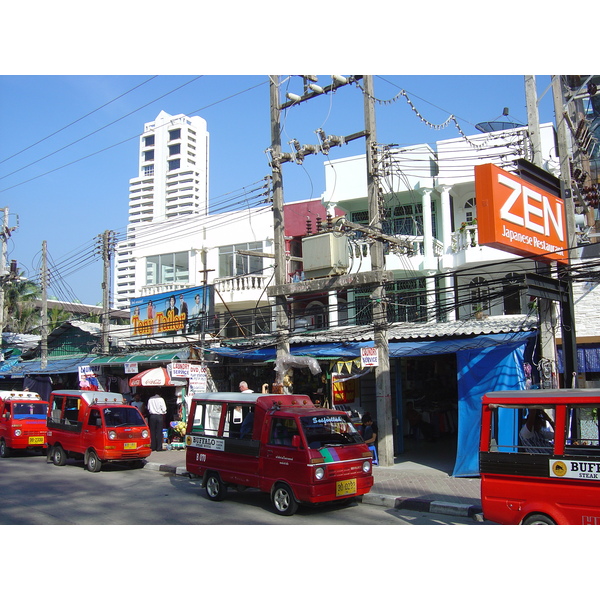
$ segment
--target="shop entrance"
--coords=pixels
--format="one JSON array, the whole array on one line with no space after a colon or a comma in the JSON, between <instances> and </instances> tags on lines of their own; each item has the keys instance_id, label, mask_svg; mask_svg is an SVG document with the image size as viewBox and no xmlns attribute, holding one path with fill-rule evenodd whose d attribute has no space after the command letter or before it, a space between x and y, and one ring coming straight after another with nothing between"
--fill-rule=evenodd
<instances>
[{"instance_id":1,"label":"shop entrance","mask_svg":"<svg viewBox=\"0 0 600 600\"><path fill-rule=\"evenodd\" d=\"M397 458L409 460L451 472L455 463L458 426L458 395L456 354L442 354L429 356L400 358L400 379L402 391L400 398L403 420L403 440L404 452Z\"/></svg>"}]
</instances>

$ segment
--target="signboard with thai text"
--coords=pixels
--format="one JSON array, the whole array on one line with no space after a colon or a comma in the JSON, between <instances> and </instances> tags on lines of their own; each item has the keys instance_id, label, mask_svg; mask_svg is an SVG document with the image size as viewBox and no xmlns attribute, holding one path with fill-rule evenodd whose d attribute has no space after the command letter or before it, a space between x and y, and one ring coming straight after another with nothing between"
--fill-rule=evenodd
<instances>
[{"instance_id":1,"label":"signboard with thai text","mask_svg":"<svg viewBox=\"0 0 600 600\"><path fill-rule=\"evenodd\" d=\"M518 255L546 262L568 263L568 251L564 205L564 201L548 192L492 164L475 165L475 182L478 236L479 244L501 249Z\"/></svg>"}]
</instances>

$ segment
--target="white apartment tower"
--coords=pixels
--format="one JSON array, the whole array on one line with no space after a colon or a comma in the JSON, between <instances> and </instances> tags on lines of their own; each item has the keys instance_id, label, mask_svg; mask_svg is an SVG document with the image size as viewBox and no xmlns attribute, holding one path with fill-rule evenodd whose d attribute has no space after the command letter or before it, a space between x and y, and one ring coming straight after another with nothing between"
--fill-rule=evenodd
<instances>
[{"instance_id":1,"label":"white apartment tower","mask_svg":"<svg viewBox=\"0 0 600 600\"><path fill-rule=\"evenodd\" d=\"M174 231L184 222L189 229L190 219L206 217L208 210L208 155L209 137L206 121L198 116L191 117L181 114L173 116L161 110L155 121L145 124L139 143L139 168L137 177L130 180L127 238L117 246L115 266L114 305L122 309L128 308L130 299L145 294L149 285L166 284L189 284L190 236Z\"/></svg>"}]
</instances>

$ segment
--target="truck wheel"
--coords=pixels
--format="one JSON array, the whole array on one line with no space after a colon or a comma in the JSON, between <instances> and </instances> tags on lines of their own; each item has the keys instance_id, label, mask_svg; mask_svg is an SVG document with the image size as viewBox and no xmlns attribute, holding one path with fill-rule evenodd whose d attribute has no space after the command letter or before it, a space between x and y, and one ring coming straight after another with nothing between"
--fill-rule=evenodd
<instances>
[{"instance_id":1,"label":"truck wheel","mask_svg":"<svg viewBox=\"0 0 600 600\"><path fill-rule=\"evenodd\" d=\"M59 466L64 466L66 463L66 453L60 445L53 446L52 455L52 461L54 465Z\"/></svg>"},{"instance_id":2,"label":"truck wheel","mask_svg":"<svg viewBox=\"0 0 600 600\"><path fill-rule=\"evenodd\" d=\"M219 475L217 472L212 472L208 474L206 481L206 490L208 498L214 501L220 501L224 499L226 491L226 488Z\"/></svg>"},{"instance_id":3,"label":"truck wheel","mask_svg":"<svg viewBox=\"0 0 600 600\"><path fill-rule=\"evenodd\" d=\"M552 519L546 515L537 513L539 514L532 514L527 516L523 521L523 525L554 525L556 524L553 519Z\"/></svg>"},{"instance_id":4,"label":"truck wheel","mask_svg":"<svg viewBox=\"0 0 600 600\"><path fill-rule=\"evenodd\" d=\"M2 438L0 441L0 458L7 458L10 456L11 452L10 448L6 445L6 441Z\"/></svg>"},{"instance_id":5,"label":"truck wheel","mask_svg":"<svg viewBox=\"0 0 600 600\"><path fill-rule=\"evenodd\" d=\"M101 471L102 464L94 450L88 452L88 457L86 466L88 471L95 473Z\"/></svg>"},{"instance_id":6,"label":"truck wheel","mask_svg":"<svg viewBox=\"0 0 600 600\"><path fill-rule=\"evenodd\" d=\"M276 483L272 491L271 498L274 507L278 514L286 516L290 516L296 513L299 505L295 498L291 489L286 483Z\"/></svg>"}]
</instances>

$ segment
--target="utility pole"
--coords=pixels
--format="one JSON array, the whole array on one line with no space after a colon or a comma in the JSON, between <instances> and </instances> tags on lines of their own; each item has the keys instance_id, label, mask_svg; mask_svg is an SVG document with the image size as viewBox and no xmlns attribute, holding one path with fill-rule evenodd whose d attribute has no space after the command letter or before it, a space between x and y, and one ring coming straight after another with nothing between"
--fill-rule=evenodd
<instances>
[{"instance_id":1,"label":"utility pole","mask_svg":"<svg viewBox=\"0 0 600 600\"><path fill-rule=\"evenodd\" d=\"M47 293L48 283L47 260L47 241L42 241L42 255L41 278L42 299L41 316L41 341L40 346L41 356L40 365L42 370L46 369L48 357L48 315L47 311L48 307L48 300Z\"/></svg>"},{"instance_id":2,"label":"utility pole","mask_svg":"<svg viewBox=\"0 0 600 600\"><path fill-rule=\"evenodd\" d=\"M387 305L384 285L380 280L372 293L373 309L374 342L378 356L378 365L375 369L377 417L379 432L378 446L379 462L380 466L392 466L394 462L389 352L387 332ZM369 223L374 230L381 233L381 223L378 188L376 178L376 135L375 106L373 92L373 77L366 74L363 79L364 85L364 110L366 150ZM383 243L378 236L371 250L372 271L384 270L384 254Z\"/></svg>"},{"instance_id":3,"label":"utility pole","mask_svg":"<svg viewBox=\"0 0 600 600\"><path fill-rule=\"evenodd\" d=\"M3 219L2 230L0 236L0 318L0 350L1 352L3 337L2 338L4 323L4 287L6 275L7 241L7 237L11 234L8 225L9 209L6 207L2 209L3 215Z\"/></svg>"},{"instance_id":4,"label":"utility pole","mask_svg":"<svg viewBox=\"0 0 600 600\"><path fill-rule=\"evenodd\" d=\"M570 150L571 146L567 124L568 113L565 108L565 104L561 76L555 75L552 79L552 85L558 144L558 150L560 165L560 172L561 194L564 201L566 238L570 264L577 259L577 244L575 230L575 213L571 180ZM567 297L561 304L562 346L563 350L564 380L565 387L575 387L578 368L577 361L577 348L574 311L574 304L571 278L566 274L565 279L568 285ZM560 266L559 271L559 278L564 272L564 267Z\"/></svg>"},{"instance_id":5,"label":"utility pole","mask_svg":"<svg viewBox=\"0 0 600 600\"><path fill-rule=\"evenodd\" d=\"M281 154L280 108L279 87L279 75L270 75L270 110L271 132L272 174L273 204L274 230L274 248L275 260L274 277L276 286L282 286L287 282L284 228L284 212L283 183L280 160ZM282 364L282 360L289 354L289 332L290 324L285 293L275 296L277 339L277 354L278 364ZM284 373L277 371L277 383L282 383Z\"/></svg>"},{"instance_id":6,"label":"utility pole","mask_svg":"<svg viewBox=\"0 0 600 600\"><path fill-rule=\"evenodd\" d=\"M558 375L557 370L555 333L556 314L554 301L538 296L539 318L539 329L540 357L538 366L541 388L553 388L558 387ZM532 162L538 167L543 168L538 103L535 76L531 75L525 75L525 89L528 120L528 132L531 145ZM552 277L552 269L550 265L538 261L536 270L541 276Z\"/></svg>"},{"instance_id":7,"label":"utility pole","mask_svg":"<svg viewBox=\"0 0 600 600\"><path fill-rule=\"evenodd\" d=\"M101 348L102 354L109 354L109 340L110 318L110 271L113 239L112 238L113 231L106 230L102 235L103 280L102 287L103 291L101 331Z\"/></svg>"}]
</instances>

